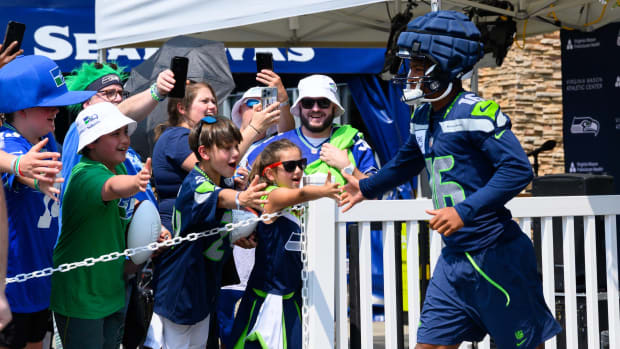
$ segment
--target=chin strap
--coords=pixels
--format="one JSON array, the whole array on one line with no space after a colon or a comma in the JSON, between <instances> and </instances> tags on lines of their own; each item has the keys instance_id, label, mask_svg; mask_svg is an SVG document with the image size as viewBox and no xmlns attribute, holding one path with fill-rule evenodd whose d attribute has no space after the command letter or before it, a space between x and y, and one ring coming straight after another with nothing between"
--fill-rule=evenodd
<instances>
[{"instance_id":1,"label":"chin strap","mask_svg":"<svg viewBox=\"0 0 620 349\"><path fill-rule=\"evenodd\" d=\"M425 98L426 96L420 87L421 83L417 84L415 89L403 89L403 96L401 99L403 102L411 106L416 106L422 103L429 102L433 102L438 101L446 97L451 92L453 85L451 81L448 86L442 94L438 97L430 99L429 98Z\"/></svg>"}]
</instances>

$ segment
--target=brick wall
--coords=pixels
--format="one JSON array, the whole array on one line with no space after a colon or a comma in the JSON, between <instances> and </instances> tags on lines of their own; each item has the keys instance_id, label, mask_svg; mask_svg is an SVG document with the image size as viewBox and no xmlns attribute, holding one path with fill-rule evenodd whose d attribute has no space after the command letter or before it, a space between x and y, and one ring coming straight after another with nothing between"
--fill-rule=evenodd
<instances>
[{"instance_id":1,"label":"brick wall","mask_svg":"<svg viewBox=\"0 0 620 349\"><path fill-rule=\"evenodd\" d=\"M511 118L513 125L512 129L520 141L526 152L533 150L546 141L552 139L558 143L552 151L543 152L539 154L539 175L558 173L564 173L564 156L562 136L562 91L561 68L561 52L559 31L527 38L524 46L521 36L511 47L501 67L493 68L483 68L479 70L479 93L483 98L495 100L500 106L503 112ZM469 82L465 81L464 88L469 89Z\"/></svg>"}]
</instances>

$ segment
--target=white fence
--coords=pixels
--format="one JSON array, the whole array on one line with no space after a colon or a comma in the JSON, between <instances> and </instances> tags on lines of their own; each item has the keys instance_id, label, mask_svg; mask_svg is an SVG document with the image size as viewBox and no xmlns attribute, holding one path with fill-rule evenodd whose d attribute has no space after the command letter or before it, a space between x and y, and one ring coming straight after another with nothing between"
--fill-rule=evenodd
<instances>
[{"instance_id":1,"label":"white fence","mask_svg":"<svg viewBox=\"0 0 620 349\"><path fill-rule=\"evenodd\" d=\"M398 348L397 337L397 305L396 283L395 246L401 242L395 240L396 222L405 222L407 236L408 324L408 348L415 348L417 324L419 320L420 286L418 245L419 223L430 219L424 210L432 207L430 200L364 201L343 215L332 200L322 199L310 203L307 226L309 315L308 322L310 337L309 348L348 348L349 332L347 315L346 222L359 222L359 245L353 248L359 248L361 341L361 349L373 348L370 222L382 222L383 228L384 299L385 313L385 348ZM567 348L578 348L577 298L581 296L576 290L575 233L575 217L583 216L585 272L585 301L587 312L587 348L600 348L599 299L607 299L609 348L620 349L620 319L616 215L620 215L620 195L604 196L544 197L517 198L506 204L525 232L532 233L533 218L540 217L543 289L545 301L555 315L556 296L554 274L554 246L552 226L552 217L562 217L562 251L564 268L565 330ZM599 291L597 283L597 266L595 216L604 216L606 294ZM430 231L430 262L432 271L442 248L441 236L437 233ZM558 348L557 337L546 342L546 348ZM479 348L490 348L488 336Z\"/></svg>"}]
</instances>

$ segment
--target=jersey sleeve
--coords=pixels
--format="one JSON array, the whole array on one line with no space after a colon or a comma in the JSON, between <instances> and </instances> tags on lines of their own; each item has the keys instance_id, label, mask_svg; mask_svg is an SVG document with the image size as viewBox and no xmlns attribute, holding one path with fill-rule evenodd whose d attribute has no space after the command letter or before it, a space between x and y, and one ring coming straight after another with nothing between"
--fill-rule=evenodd
<instances>
[{"instance_id":1,"label":"jersey sleeve","mask_svg":"<svg viewBox=\"0 0 620 349\"><path fill-rule=\"evenodd\" d=\"M502 206L524 189L533 177L533 173L529 161L518 140L510 129L511 125L509 118L503 114L495 102L489 101L483 101L476 104L472 112L472 120L483 120L487 119L492 122L493 128L487 127L486 132L477 132L472 140L478 145L481 152L487 158L494 168L494 173L485 185L454 207L466 225L472 223L474 218L482 209Z\"/></svg>"},{"instance_id":2,"label":"jersey sleeve","mask_svg":"<svg viewBox=\"0 0 620 349\"><path fill-rule=\"evenodd\" d=\"M355 142L351 148L352 154L356 162L356 166L359 171L367 175L371 175L376 173L378 169L378 165L377 165L374 152L368 143L364 139L362 134L358 132L358 134L355 138Z\"/></svg>"},{"instance_id":3,"label":"jersey sleeve","mask_svg":"<svg viewBox=\"0 0 620 349\"><path fill-rule=\"evenodd\" d=\"M359 184L362 194L367 198L375 198L381 195L385 192L409 180L420 172L424 167L424 159L418 145L414 134L411 133L406 143L402 145L397 154L384 166L374 175L360 181Z\"/></svg>"}]
</instances>

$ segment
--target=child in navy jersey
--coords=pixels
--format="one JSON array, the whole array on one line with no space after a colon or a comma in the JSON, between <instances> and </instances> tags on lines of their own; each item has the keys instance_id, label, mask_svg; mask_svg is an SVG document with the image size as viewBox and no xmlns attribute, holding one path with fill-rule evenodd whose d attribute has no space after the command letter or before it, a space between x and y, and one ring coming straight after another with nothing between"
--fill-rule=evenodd
<instances>
[{"instance_id":1,"label":"child in navy jersey","mask_svg":"<svg viewBox=\"0 0 620 349\"><path fill-rule=\"evenodd\" d=\"M301 150L293 143L285 138L268 144L254 163L250 178L259 173L261 181L270 184L267 188L267 202L264 206L264 213L283 211L281 216L266 222L259 222L256 231L258 243L256 248L255 263L233 327L233 337L236 341L235 348L262 348L261 344L271 348L301 348L300 294L302 265L301 258L301 233L299 213L291 207L302 202L328 197L338 200L340 190L337 183L331 183L330 173L324 185L299 187L307 160L301 157Z\"/></svg>"},{"instance_id":2,"label":"child in navy jersey","mask_svg":"<svg viewBox=\"0 0 620 349\"><path fill-rule=\"evenodd\" d=\"M225 260L230 257L231 251L230 231L224 231L214 235L183 243L164 252L156 261L154 281L156 290L154 312L160 316L163 326L163 348L187 349L196 348L204 348L208 339L210 315L215 311L222 275L222 267ZM230 189L233 185L232 177L239 158L238 144L242 141L240 132L229 120L220 117L206 116L191 130L188 140L191 149L199 160L187 176L181 186L174 207L172 224L175 237L183 237L189 234L207 231L224 225L224 214L240 205L258 208L266 201L260 198L267 193L260 191L266 184L258 184L258 177L251 183L247 190L241 192Z\"/></svg>"}]
</instances>

